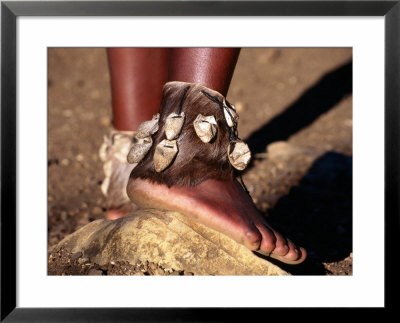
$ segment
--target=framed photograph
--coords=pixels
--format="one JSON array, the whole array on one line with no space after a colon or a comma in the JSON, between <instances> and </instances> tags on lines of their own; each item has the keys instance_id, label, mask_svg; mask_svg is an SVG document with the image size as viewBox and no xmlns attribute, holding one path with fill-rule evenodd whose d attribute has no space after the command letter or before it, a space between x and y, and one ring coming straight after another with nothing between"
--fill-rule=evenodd
<instances>
[{"instance_id":1,"label":"framed photograph","mask_svg":"<svg viewBox=\"0 0 400 323\"><path fill-rule=\"evenodd\" d=\"M1 321L10 322L35 320L60 322L83 321L202 321L235 320L235 309L248 310L275 308L332 307L391 308L394 300L389 297L389 278L394 278L390 255L396 254L394 237L398 230L398 160L400 1L88 1L2 1L1 6L1 161ZM292 174L289 165L311 157L301 176L305 180L287 193L286 200L281 199L283 193L267 191L271 199L254 200L257 190L268 189L254 184L261 179L257 175L243 174L257 209L272 210L270 214L291 214L286 221L296 221L297 231L290 234L306 243L311 261L328 243L332 252L315 267L312 261L305 267L281 266L290 276L229 275L225 276L117 276L95 276L110 269L93 267L74 274L70 263L51 267L48 248L87 223L102 217L105 211L101 199L102 174L90 168L97 162L98 141L92 138L112 127L109 111L110 98L106 48L190 48L194 47L243 48L227 99L233 98L244 124L238 128L251 147L257 163L269 169L264 157L275 159L276 182L284 186ZM320 174L334 189L321 188L315 173ZM89 181L88 185L75 185L76 192L67 192L78 180ZM302 217L295 212L300 207L310 215ZM68 140L81 143L79 149L67 144ZM313 125L317 131L310 134L306 130ZM85 262L83 255L76 255L75 260ZM278 173L281 163L287 172ZM321 203L313 204L312 199L321 199ZM84 202L88 195L94 202Z\"/></svg>"}]
</instances>

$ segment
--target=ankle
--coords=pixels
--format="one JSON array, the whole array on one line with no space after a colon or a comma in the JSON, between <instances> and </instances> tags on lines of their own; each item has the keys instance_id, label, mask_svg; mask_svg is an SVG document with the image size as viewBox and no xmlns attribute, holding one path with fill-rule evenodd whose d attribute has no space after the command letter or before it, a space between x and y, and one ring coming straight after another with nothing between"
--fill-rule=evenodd
<instances>
[{"instance_id":1,"label":"ankle","mask_svg":"<svg viewBox=\"0 0 400 323\"><path fill-rule=\"evenodd\" d=\"M175 185L182 186L195 186L204 181L212 178L223 181L232 180L234 176L234 170L232 166L240 170L246 167L250 159L250 152L246 144L237 137L237 115L234 107L219 93L199 84L180 82L170 82L164 85L160 119L158 125L158 131L148 137L151 141L148 150L131 175L132 179L137 178L148 179L154 182L163 183L170 187ZM168 128L172 123L179 124L177 118L183 119L183 124L181 129L177 126L177 137L168 135ZM160 167L158 158L164 162Z\"/></svg>"}]
</instances>

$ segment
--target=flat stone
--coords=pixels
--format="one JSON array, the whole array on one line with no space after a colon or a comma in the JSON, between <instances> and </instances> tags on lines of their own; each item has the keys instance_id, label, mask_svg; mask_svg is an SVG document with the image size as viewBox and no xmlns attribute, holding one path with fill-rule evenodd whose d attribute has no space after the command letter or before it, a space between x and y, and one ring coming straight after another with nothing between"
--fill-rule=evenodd
<instances>
[{"instance_id":1,"label":"flat stone","mask_svg":"<svg viewBox=\"0 0 400 323\"><path fill-rule=\"evenodd\" d=\"M178 272L189 272L195 275L288 275L288 273L266 260L258 256L245 247L225 235L196 222L180 213L149 209L145 210L141 209L126 217L112 221L103 219L93 221L62 240L54 249L55 250L63 248L73 254L81 252L84 257L101 266L106 264L125 261L133 265L139 262L144 263L155 263L164 268L170 268Z\"/></svg>"}]
</instances>

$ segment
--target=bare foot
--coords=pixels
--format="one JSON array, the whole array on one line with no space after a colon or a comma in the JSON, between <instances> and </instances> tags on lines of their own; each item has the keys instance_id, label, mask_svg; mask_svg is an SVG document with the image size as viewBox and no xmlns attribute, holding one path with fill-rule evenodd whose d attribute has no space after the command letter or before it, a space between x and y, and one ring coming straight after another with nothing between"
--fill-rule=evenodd
<instances>
[{"instance_id":1,"label":"bare foot","mask_svg":"<svg viewBox=\"0 0 400 323\"><path fill-rule=\"evenodd\" d=\"M247 152L240 151L230 155L231 144L241 142L237 134L237 117L234 107L219 93L200 84L180 82L168 82L163 89L163 98L157 132L152 137L153 145L131 173L127 188L128 197L138 206L177 211L199 222L228 236L252 250L290 264L302 263L306 257L306 250L299 247L270 227L258 211L248 195L234 178L233 167L241 171L248 161L240 157L248 156ZM185 112L184 124L174 144L180 148L176 150L171 164L161 170L155 168L155 153L167 160L163 152L156 152L157 148L166 137L166 121L172 113L179 114ZM194 125L199 116L211 116L217 129L208 133L214 139L206 142L200 138Z\"/></svg>"},{"instance_id":2,"label":"bare foot","mask_svg":"<svg viewBox=\"0 0 400 323\"><path fill-rule=\"evenodd\" d=\"M305 249L297 246L291 241L270 227L258 211L250 198L237 181L222 181L211 179L205 181L198 185L193 187L173 186L169 189L166 185L152 183L148 180L136 179L130 179L127 188L128 196L138 206L164 209L179 212L193 218L197 221L226 235L250 249L288 264L297 264L303 262L306 257Z\"/></svg>"}]
</instances>

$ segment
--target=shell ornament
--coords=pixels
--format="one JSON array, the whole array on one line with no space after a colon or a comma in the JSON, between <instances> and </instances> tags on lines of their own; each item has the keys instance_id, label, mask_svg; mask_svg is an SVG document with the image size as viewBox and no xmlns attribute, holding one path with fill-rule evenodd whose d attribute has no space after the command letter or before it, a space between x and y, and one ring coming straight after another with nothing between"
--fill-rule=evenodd
<instances>
[{"instance_id":1,"label":"shell ornament","mask_svg":"<svg viewBox=\"0 0 400 323\"><path fill-rule=\"evenodd\" d=\"M185 113L183 112L179 114L175 113L171 113L167 118L165 124L165 134L168 140L173 140L178 138L182 130L184 124L185 118Z\"/></svg>"},{"instance_id":2,"label":"shell ornament","mask_svg":"<svg viewBox=\"0 0 400 323\"><path fill-rule=\"evenodd\" d=\"M145 121L139 125L135 136L138 138L142 138L142 139L150 136L157 132L159 127L159 120L160 116L161 115L157 114L153 116L152 120L148 121Z\"/></svg>"},{"instance_id":3,"label":"shell ornament","mask_svg":"<svg viewBox=\"0 0 400 323\"><path fill-rule=\"evenodd\" d=\"M223 106L224 116L229 127L236 127L237 125L238 120L238 116L236 112L236 107L235 109L234 105L228 104L227 103L225 99L223 101Z\"/></svg>"},{"instance_id":4,"label":"shell ornament","mask_svg":"<svg viewBox=\"0 0 400 323\"><path fill-rule=\"evenodd\" d=\"M249 163L251 159L251 153L249 148L247 144L244 142L240 140L235 140L229 143L227 151L229 160L232 166L238 170L244 170L247 166Z\"/></svg>"},{"instance_id":5,"label":"shell ornament","mask_svg":"<svg viewBox=\"0 0 400 323\"><path fill-rule=\"evenodd\" d=\"M209 143L212 139L213 140L217 133L218 127L217 129L217 124L216 120L214 116L204 116L200 113L196 118L193 123L194 128L197 135L201 140L201 141L205 143Z\"/></svg>"},{"instance_id":6,"label":"shell ornament","mask_svg":"<svg viewBox=\"0 0 400 323\"><path fill-rule=\"evenodd\" d=\"M128 162L132 164L140 162L146 155L149 151L153 143L151 136L158 131L159 125L159 121L160 115L156 113L150 121L145 121L140 124L133 138L133 143L131 148L126 158Z\"/></svg>"},{"instance_id":7,"label":"shell ornament","mask_svg":"<svg viewBox=\"0 0 400 323\"><path fill-rule=\"evenodd\" d=\"M154 155L153 160L154 167L156 172L160 172L166 169L173 161L178 152L178 147L176 141L176 140L169 141L171 140L164 139L157 145L155 151Z\"/></svg>"},{"instance_id":8,"label":"shell ornament","mask_svg":"<svg viewBox=\"0 0 400 323\"><path fill-rule=\"evenodd\" d=\"M153 143L153 141L151 137L142 138L138 138L134 137L134 142L127 156L127 161L132 164L140 162L143 159L150 149Z\"/></svg>"}]
</instances>

